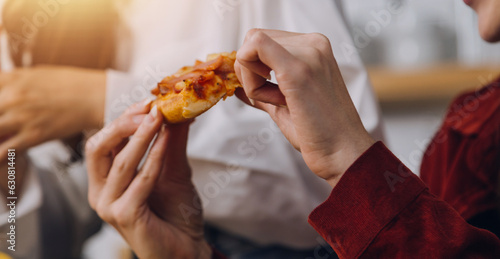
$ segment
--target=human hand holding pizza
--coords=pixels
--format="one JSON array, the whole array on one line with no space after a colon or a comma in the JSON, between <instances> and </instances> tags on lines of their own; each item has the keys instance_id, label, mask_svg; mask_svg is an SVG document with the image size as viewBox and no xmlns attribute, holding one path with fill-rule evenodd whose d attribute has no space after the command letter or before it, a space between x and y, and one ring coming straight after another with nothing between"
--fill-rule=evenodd
<instances>
[{"instance_id":1,"label":"human hand holding pizza","mask_svg":"<svg viewBox=\"0 0 500 259\"><path fill-rule=\"evenodd\" d=\"M89 179L89 202L102 219L116 228L140 258L211 258L211 250L204 238L202 212L193 214L187 220L182 214L179 206L184 203L191 206L198 197L191 180L191 170L187 162L186 147L189 123L162 126L163 118L155 106L149 113L149 102L132 106L119 118L88 140L86 154ZM138 171L139 164L156 134L158 134L142 168Z\"/></svg>"},{"instance_id":2,"label":"human hand holding pizza","mask_svg":"<svg viewBox=\"0 0 500 259\"><path fill-rule=\"evenodd\" d=\"M243 45L238 52L235 67L236 72L246 94L236 93L240 98L267 112L277 124L287 138L302 154L309 168L319 176L327 181L334 187L342 175L355 160L375 142L366 131L352 102L333 54L329 40L321 34L302 34L271 30L254 29L248 33ZM275 73L278 86L266 80L273 69Z\"/></svg>"}]
</instances>

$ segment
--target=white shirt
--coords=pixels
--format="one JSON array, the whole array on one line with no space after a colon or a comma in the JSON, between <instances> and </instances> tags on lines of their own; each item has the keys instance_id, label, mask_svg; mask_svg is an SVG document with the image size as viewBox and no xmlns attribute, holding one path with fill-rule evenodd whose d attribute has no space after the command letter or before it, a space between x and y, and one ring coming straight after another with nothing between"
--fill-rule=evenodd
<instances>
[{"instance_id":1,"label":"white shirt","mask_svg":"<svg viewBox=\"0 0 500 259\"><path fill-rule=\"evenodd\" d=\"M149 96L149 91L165 76L174 72L182 66L192 64L196 58L203 60L208 53L238 50L247 31L254 27L303 32L321 32L330 39L339 65L352 98L365 126L377 139L381 139L380 120L377 104L366 73L357 53L346 53L342 46L353 45L344 21L334 0L247 0L243 1L227 0L157 0L145 1L135 0L123 11L124 27L120 32L117 62L120 68L127 72L108 71L106 110L107 123L119 116L128 106ZM298 248L310 248L318 245L316 239L319 235L307 223L308 214L329 195L331 188L309 170L298 152L287 142L266 113L244 105L236 98L229 98L198 118L191 128L188 146L188 153L194 174L194 180L204 204L204 215L207 221L229 232L240 235L260 244L280 244Z\"/></svg>"},{"instance_id":2,"label":"white shirt","mask_svg":"<svg viewBox=\"0 0 500 259\"><path fill-rule=\"evenodd\" d=\"M339 65L352 98L366 128L377 138L381 138L380 119L377 105L366 73L357 54L344 52L342 45L353 45L342 17L334 0L241 0L156 0L146 1L134 0L122 13L124 25L117 35L119 40L117 62L120 69L126 72L108 71L106 110L106 122L119 116L128 106L149 96L149 91L165 76L174 72L181 66L192 64L195 59L204 59L208 53L237 50L241 45L247 31L254 27L286 30L300 32L320 32L330 38ZM227 231L240 235L260 244L280 244L298 248L310 248L318 245L316 240L319 236L307 223L307 215L328 196L331 188L309 171L298 152L286 141L267 114L242 104L237 98L233 97L217 105L202 116L192 125L188 147L188 152L194 173L194 180L204 204L204 215L207 221ZM38 212L42 202L40 198L42 192L35 168L31 167L25 183L25 195L19 200L17 217L27 231L26 237L18 236L22 241L26 258L32 258L40 248L40 243L34 238L39 229ZM79 212L78 206L85 200L86 182L81 179L81 173L69 174L80 188L69 188L63 190L76 215L82 218L88 218L88 211ZM59 147L45 148L55 143L48 143L43 151L32 157L36 163L54 163L49 154L58 153ZM0 208L0 216L7 212L4 208ZM0 226L8 226L3 220Z\"/></svg>"}]
</instances>

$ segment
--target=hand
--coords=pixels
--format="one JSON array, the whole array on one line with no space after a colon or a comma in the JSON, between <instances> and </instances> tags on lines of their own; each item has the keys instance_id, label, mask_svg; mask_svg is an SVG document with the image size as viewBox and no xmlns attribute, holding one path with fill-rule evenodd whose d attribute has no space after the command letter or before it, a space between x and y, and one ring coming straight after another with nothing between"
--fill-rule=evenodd
<instances>
[{"instance_id":1,"label":"hand","mask_svg":"<svg viewBox=\"0 0 500 259\"><path fill-rule=\"evenodd\" d=\"M103 220L114 226L121 234L140 258L211 258L211 249L204 240L201 208L189 218L184 218L181 205L191 205L198 197L191 179L191 171L187 161L186 150L189 123L162 126L163 118L155 107L148 115L149 103L132 105L123 115L90 139L87 144L86 155L89 178L89 202ZM158 131L158 136L153 145L141 170L136 169ZM128 142L130 135L134 136Z\"/></svg>"},{"instance_id":2,"label":"hand","mask_svg":"<svg viewBox=\"0 0 500 259\"><path fill-rule=\"evenodd\" d=\"M105 72L74 68L56 67L47 66L15 70L12 73L0 73L0 162L5 160L8 148L15 148L19 153L29 148L50 140L70 137L86 129L100 128L104 116L105 82Z\"/></svg>"},{"instance_id":3,"label":"hand","mask_svg":"<svg viewBox=\"0 0 500 259\"><path fill-rule=\"evenodd\" d=\"M253 99L254 106L267 112L280 128L292 145L300 151L311 170L334 186L342 175L357 158L374 143L372 139L364 128L350 97L333 54L329 40L321 34L302 34L279 31L254 29L249 32L242 47L238 52L235 67L238 77L242 83L247 97ZM279 85L274 85L266 80L273 69ZM245 96L238 93L240 98L248 102Z\"/></svg>"}]
</instances>

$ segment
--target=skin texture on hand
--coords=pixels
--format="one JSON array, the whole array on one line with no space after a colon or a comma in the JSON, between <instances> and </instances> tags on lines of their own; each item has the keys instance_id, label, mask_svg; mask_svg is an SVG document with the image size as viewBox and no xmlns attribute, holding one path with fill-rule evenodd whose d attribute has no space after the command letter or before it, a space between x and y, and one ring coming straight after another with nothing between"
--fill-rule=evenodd
<instances>
[{"instance_id":1,"label":"skin texture on hand","mask_svg":"<svg viewBox=\"0 0 500 259\"><path fill-rule=\"evenodd\" d=\"M0 73L0 162L5 161L7 149L14 148L19 152L23 152L29 148L50 140L67 138L75 135L87 129L97 129L101 127L104 115L104 109L106 76L104 71L64 67L43 66L31 68L19 69L9 73Z\"/></svg>"},{"instance_id":2,"label":"skin texture on hand","mask_svg":"<svg viewBox=\"0 0 500 259\"><path fill-rule=\"evenodd\" d=\"M253 100L254 106L268 112L290 142L301 152L304 159L311 170L326 181L334 187L342 175L355 160L375 142L364 128L348 93L341 74L333 54L329 40L321 34L302 34L279 31L254 29L249 32L242 47L238 52L235 68L238 76L243 85L246 96ZM273 84L267 81L268 75L272 69L275 73L278 85ZM239 97L248 102L243 94L238 93Z\"/></svg>"},{"instance_id":3,"label":"skin texture on hand","mask_svg":"<svg viewBox=\"0 0 500 259\"><path fill-rule=\"evenodd\" d=\"M205 241L203 233L203 220L200 206L199 213L195 213L187 219L181 210L183 204L189 206L199 199L191 179L191 170L187 161L186 151L189 123L162 126L163 117L154 106L149 115L149 102L133 105L119 118L95 135L87 142L86 151L87 165L89 177L89 202L102 219L116 228L140 258L211 258L211 249ZM154 142L144 164L140 170L137 169L141 160L146 153L152 140Z\"/></svg>"}]
</instances>

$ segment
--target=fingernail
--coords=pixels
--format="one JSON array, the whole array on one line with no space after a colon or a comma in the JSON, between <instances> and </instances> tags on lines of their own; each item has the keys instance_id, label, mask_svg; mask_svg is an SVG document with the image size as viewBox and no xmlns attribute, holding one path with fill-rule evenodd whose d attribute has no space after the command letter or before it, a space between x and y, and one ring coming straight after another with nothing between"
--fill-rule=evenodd
<instances>
[{"instance_id":1,"label":"fingernail","mask_svg":"<svg viewBox=\"0 0 500 259\"><path fill-rule=\"evenodd\" d=\"M157 105L154 105L151 109L150 114L153 119L157 117L158 111Z\"/></svg>"},{"instance_id":2,"label":"fingernail","mask_svg":"<svg viewBox=\"0 0 500 259\"><path fill-rule=\"evenodd\" d=\"M163 136L166 132L166 126L167 125L163 124L160 129L159 136Z\"/></svg>"},{"instance_id":3,"label":"fingernail","mask_svg":"<svg viewBox=\"0 0 500 259\"><path fill-rule=\"evenodd\" d=\"M153 101L157 98L152 96L147 98L143 101L143 106L149 106L151 103Z\"/></svg>"},{"instance_id":4,"label":"fingernail","mask_svg":"<svg viewBox=\"0 0 500 259\"><path fill-rule=\"evenodd\" d=\"M286 105L279 105L279 107L284 108L288 108L288 106Z\"/></svg>"},{"instance_id":5,"label":"fingernail","mask_svg":"<svg viewBox=\"0 0 500 259\"><path fill-rule=\"evenodd\" d=\"M136 115L132 117L132 121L136 124L141 124L142 122L146 116L147 115Z\"/></svg>"},{"instance_id":6,"label":"fingernail","mask_svg":"<svg viewBox=\"0 0 500 259\"><path fill-rule=\"evenodd\" d=\"M249 98L248 98L250 103L251 103L252 106L255 106L255 101L253 99Z\"/></svg>"}]
</instances>

